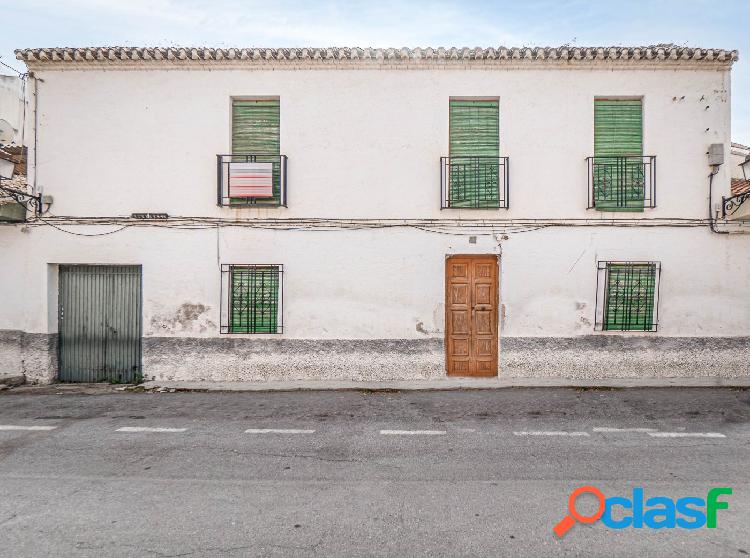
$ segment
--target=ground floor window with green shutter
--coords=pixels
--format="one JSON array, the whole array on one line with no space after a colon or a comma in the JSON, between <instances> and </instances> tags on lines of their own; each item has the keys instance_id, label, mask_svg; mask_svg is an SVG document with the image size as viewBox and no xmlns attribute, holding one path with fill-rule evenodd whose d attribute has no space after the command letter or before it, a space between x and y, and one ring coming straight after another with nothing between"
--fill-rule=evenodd
<instances>
[{"instance_id":1,"label":"ground floor window with green shutter","mask_svg":"<svg viewBox=\"0 0 750 558\"><path fill-rule=\"evenodd\" d=\"M595 99L594 104L594 156L589 158L590 206L601 211L642 211L646 207L655 207L655 197L653 192L655 163L653 156L643 156L643 118L642 101L638 99Z\"/></svg>"},{"instance_id":2,"label":"ground floor window with green shutter","mask_svg":"<svg viewBox=\"0 0 750 558\"><path fill-rule=\"evenodd\" d=\"M274 334L283 332L282 294L283 290L283 267L279 265L222 265L222 291L221 332L240 334Z\"/></svg>"},{"instance_id":3,"label":"ground floor window with green shutter","mask_svg":"<svg viewBox=\"0 0 750 558\"><path fill-rule=\"evenodd\" d=\"M441 171L443 186L443 208L492 208L507 207L506 195L507 175L507 159L499 157L499 100L449 99L449 157L442 157Z\"/></svg>"},{"instance_id":4,"label":"ground floor window with green shutter","mask_svg":"<svg viewBox=\"0 0 750 558\"><path fill-rule=\"evenodd\" d=\"M656 331L658 323L658 302L660 271L660 262L609 262L599 261L598 266L597 291L597 329L605 331Z\"/></svg>"}]
</instances>

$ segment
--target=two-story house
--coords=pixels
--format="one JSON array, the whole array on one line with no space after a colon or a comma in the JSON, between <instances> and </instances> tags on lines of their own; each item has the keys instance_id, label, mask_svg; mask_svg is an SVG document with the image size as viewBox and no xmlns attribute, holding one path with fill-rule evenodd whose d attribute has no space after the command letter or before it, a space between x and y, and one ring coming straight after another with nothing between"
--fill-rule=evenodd
<instances>
[{"instance_id":1,"label":"two-story house","mask_svg":"<svg viewBox=\"0 0 750 558\"><path fill-rule=\"evenodd\" d=\"M0 357L36 381L130 380L141 375L162 380L401 379L458 376L546 376L596 378L618 376L734 376L750 374L750 299L746 296L750 269L750 239L744 222L724 218L721 198L729 196L730 70L737 52L661 45L650 47L575 48L368 49L59 48L16 51L30 71L30 185L45 198L41 213L30 211L26 223L0 227L1 265Z\"/></svg>"}]
</instances>

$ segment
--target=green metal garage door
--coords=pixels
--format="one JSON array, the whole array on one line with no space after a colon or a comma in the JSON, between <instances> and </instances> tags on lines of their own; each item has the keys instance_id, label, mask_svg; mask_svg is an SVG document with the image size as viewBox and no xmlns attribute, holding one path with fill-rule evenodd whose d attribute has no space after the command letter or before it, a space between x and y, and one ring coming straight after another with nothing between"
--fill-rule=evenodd
<instances>
[{"instance_id":1,"label":"green metal garage door","mask_svg":"<svg viewBox=\"0 0 750 558\"><path fill-rule=\"evenodd\" d=\"M60 365L59 380L67 382L98 382L102 381L131 382L141 377L141 266L112 266L74 265L60 266L59 287L59 351Z\"/></svg>"}]
</instances>

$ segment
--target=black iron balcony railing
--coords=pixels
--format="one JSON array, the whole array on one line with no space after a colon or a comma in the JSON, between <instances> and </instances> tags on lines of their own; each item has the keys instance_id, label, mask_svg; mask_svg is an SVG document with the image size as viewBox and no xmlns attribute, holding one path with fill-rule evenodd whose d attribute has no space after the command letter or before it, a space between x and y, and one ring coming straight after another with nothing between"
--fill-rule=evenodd
<instances>
[{"instance_id":1,"label":"black iron balcony railing","mask_svg":"<svg viewBox=\"0 0 750 558\"><path fill-rule=\"evenodd\" d=\"M450 157L441 157L441 209L461 208L478 209L509 208L509 157L480 156L452 156Z\"/></svg>"},{"instance_id":2,"label":"black iron balcony railing","mask_svg":"<svg viewBox=\"0 0 750 558\"><path fill-rule=\"evenodd\" d=\"M747 191L728 198L722 196L722 218L726 219L736 213L743 204L750 204L750 191Z\"/></svg>"},{"instance_id":3,"label":"black iron balcony railing","mask_svg":"<svg viewBox=\"0 0 750 558\"><path fill-rule=\"evenodd\" d=\"M230 154L226 155L217 155L217 202L218 206L243 207L275 207L287 205L287 159L286 155L261 154Z\"/></svg>"},{"instance_id":4,"label":"black iron balcony railing","mask_svg":"<svg viewBox=\"0 0 750 558\"><path fill-rule=\"evenodd\" d=\"M641 211L645 208L656 208L655 185L655 156L596 156L587 158L588 170L588 208L604 211Z\"/></svg>"}]
</instances>

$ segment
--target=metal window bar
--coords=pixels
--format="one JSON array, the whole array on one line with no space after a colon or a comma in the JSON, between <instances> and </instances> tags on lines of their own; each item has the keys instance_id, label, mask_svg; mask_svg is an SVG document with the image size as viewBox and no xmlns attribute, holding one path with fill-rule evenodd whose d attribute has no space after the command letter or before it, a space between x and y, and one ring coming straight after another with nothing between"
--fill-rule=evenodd
<instances>
[{"instance_id":1,"label":"metal window bar","mask_svg":"<svg viewBox=\"0 0 750 558\"><path fill-rule=\"evenodd\" d=\"M281 155L254 153L247 153L243 154L217 154L217 205L233 207L287 207L287 155ZM231 198L229 190L229 182L230 166L235 163L272 163L272 197L255 197Z\"/></svg>"},{"instance_id":2,"label":"metal window bar","mask_svg":"<svg viewBox=\"0 0 750 558\"><path fill-rule=\"evenodd\" d=\"M221 315L220 334L283 334L283 266L270 264L244 265L222 264L221 269L222 278L221 285Z\"/></svg>"},{"instance_id":3,"label":"metal window bar","mask_svg":"<svg viewBox=\"0 0 750 558\"><path fill-rule=\"evenodd\" d=\"M656 208L656 156L597 156L587 157L588 175L588 209L596 209L604 211L639 211L645 208Z\"/></svg>"},{"instance_id":4,"label":"metal window bar","mask_svg":"<svg viewBox=\"0 0 750 558\"><path fill-rule=\"evenodd\" d=\"M656 332L658 328L658 308L661 267L660 262L617 262L599 261L597 265L597 285L595 329L599 331L633 331Z\"/></svg>"},{"instance_id":5,"label":"metal window bar","mask_svg":"<svg viewBox=\"0 0 750 558\"><path fill-rule=\"evenodd\" d=\"M479 156L453 156L440 158L441 176L441 209L465 208L472 209L478 209L509 208L509 157Z\"/></svg>"}]
</instances>

